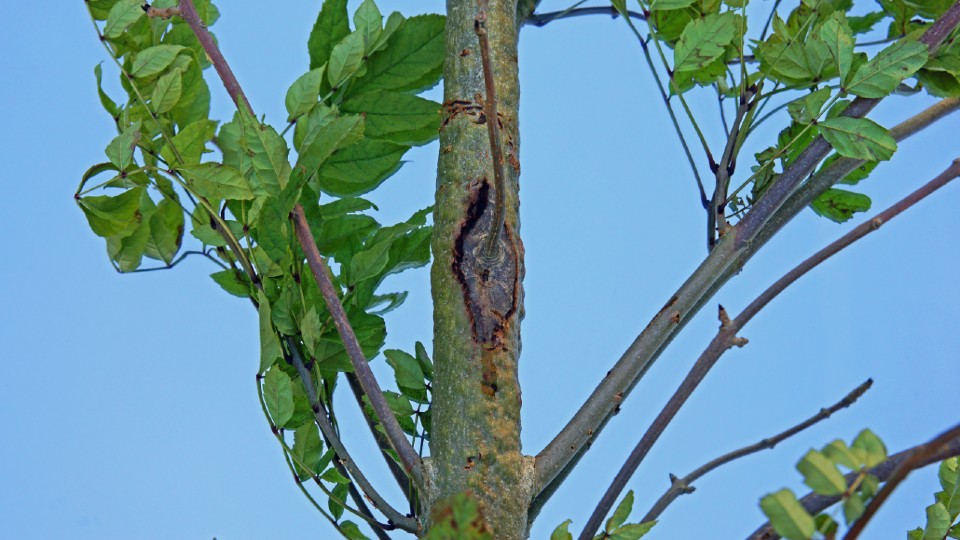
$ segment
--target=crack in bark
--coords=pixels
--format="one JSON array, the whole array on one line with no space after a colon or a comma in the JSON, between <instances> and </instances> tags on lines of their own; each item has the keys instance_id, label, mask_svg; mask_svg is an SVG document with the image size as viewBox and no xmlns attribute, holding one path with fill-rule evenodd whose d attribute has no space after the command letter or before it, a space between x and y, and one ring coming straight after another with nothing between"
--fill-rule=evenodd
<instances>
[{"instance_id":1,"label":"crack in bark","mask_svg":"<svg viewBox=\"0 0 960 540\"><path fill-rule=\"evenodd\" d=\"M518 297L520 293L519 259L518 244L509 228L505 225L501 237L501 248L499 258L490 262L482 258L482 242L486 235L491 221L493 188L485 177L471 182L469 189L470 194L464 219L454 245L452 270L463 292L464 304L471 326L473 341L487 351L505 351L504 336L517 311ZM497 371L493 358L484 357L483 366L484 392L492 397L496 393Z\"/></svg>"}]
</instances>

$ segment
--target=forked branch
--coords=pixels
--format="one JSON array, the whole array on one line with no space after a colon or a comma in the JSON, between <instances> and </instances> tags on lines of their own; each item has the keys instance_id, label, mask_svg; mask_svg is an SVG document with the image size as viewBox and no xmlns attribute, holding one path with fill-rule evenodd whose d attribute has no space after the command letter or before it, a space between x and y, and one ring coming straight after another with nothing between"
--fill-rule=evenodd
<instances>
[{"instance_id":1,"label":"forked branch","mask_svg":"<svg viewBox=\"0 0 960 540\"><path fill-rule=\"evenodd\" d=\"M792 197L798 185L809 176L816 166L830 152L830 145L819 138L780 176L789 180L772 199L769 190L736 226L723 236L710 253L637 337L562 430L537 456L534 489L537 494L530 513L535 514L563 478L581 457L652 363L691 317L730 279L734 276L762 245L808 204ZM935 50L946 35L960 23L960 2L956 2L922 37L931 50ZM866 114L877 102L868 100L856 100L846 111L859 115ZM832 185L828 184L808 193L814 197ZM950 111L942 110L934 117L941 118ZM833 180L841 180L846 173ZM782 184L778 181L771 189Z\"/></svg>"},{"instance_id":2,"label":"forked branch","mask_svg":"<svg viewBox=\"0 0 960 540\"><path fill-rule=\"evenodd\" d=\"M955 160L951 165L931 181L868 221L864 222L795 267L769 287L754 300L734 320L727 320L722 307L720 309L721 329L698 359L678 388L637 444L605 493L580 536L581 540L591 538L623 489L649 451L689 397L727 349L735 345L742 344L736 333L770 302L791 284L824 261L875 230L904 211L942 187L960 175L960 160Z\"/></svg>"}]
</instances>

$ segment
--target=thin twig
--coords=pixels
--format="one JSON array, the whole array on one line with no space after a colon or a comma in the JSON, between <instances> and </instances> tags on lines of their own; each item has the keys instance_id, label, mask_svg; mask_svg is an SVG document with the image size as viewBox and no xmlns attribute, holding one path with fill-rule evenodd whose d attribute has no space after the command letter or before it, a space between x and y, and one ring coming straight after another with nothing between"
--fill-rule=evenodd
<instances>
[{"instance_id":1,"label":"thin twig","mask_svg":"<svg viewBox=\"0 0 960 540\"><path fill-rule=\"evenodd\" d=\"M332 283L327 266L319 252L305 217L303 207L298 202L291 213L291 217L298 239L333 320L359 382L386 433L404 468L411 476L416 487L423 489L423 474L421 461L415 450L408 440L384 397L383 393L364 355Z\"/></svg>"},{"instance_id":2,"label":"thin twig","mask_svg":"<svg viewBox=\"0 0 960 540\"><path fill-rule=\"evenodd\" d=\"M887 481L867 506L861 516L857 519L844 536L844 540L856 540L864 528L895 489L912 471L922 466L929 457L938 453L947 443L960 436L960 423L929 442L918 447L895 469Z\"/></svg>"},{"instance_id":3,"label":"thin twig","mask_svg":"<svg viewBox=\"0 0 960 540\"><path fill-rule=\"evenodd\" d=\"M617 9L612 6L605 6L587 7L561 11L533 14L524 21L523 24L537 27L542 27L556 20L566 19L575 17L595 15L606 15L614 19L621 15ZM627 15L632 18L646 21L648 18L641 13L627 10Z\"/></svg>"},{"instance_id":4,"label":"thin twig","mask_svg":"<svg viewBox=\"0 0 960 540\"><path fill-rule=\"evenodd\" d=\"M339 438L335 428L329 419L322 401L318 398L311 373L305 366L303 359L292 340L288 344L292 361L303 383L314 414L316 423L341 462L375 507L386 516L391 523L404 530L411 532L417 532L417 524L415 520L403 515L391 506L375 489L362 473Z\"/></svg>"},{"instance_id":5,"label":"thin twig","mask_svg":"<svg viewBox=\"0 0 960 540\"><path fill-rule=\"evenodd\" d=\"M194 255L201 255L212 261L226 271L228 267L205 251L191 250L181 252L180 256L168 264L160 267L143 268L127 271L122 271L118 270L119 273L127 274L151 272L168 270L172 269L189 256Z\"/></svg>"},{"instance_id":6,"label":"thin twig","mask_svg":"<svg viewBox=\"0 0 960 540\"><path fill-rule=\"evenodd\" d=\"M498 252L500 236L505 223L506 188L505 184L504 161L502 154L502 147L497 109L496 89L488 36L486 25L487 17L486 10L488 6L487 0L478 0L479 10L474 23L474 28L478 38L486 94L483 104L489 140L494 177L495 200L491 228L485 240L483 255L488 260L496 260Z\"/></svg>"},{"instance_id":7,"label":"thin twig","mask_svg":"<svg viewBox=\"0 0 960 540\"><path fill-rule=\"evenodd\" d=\"M881 482L887 481L898 467L911 457L919 446L896 453L881 463L864 472L875 477ZM810 514L814 516L841 501L843 495L823 495L811 492L798 500L802 507ZM956 436L951 440L947 441L937 450L923 457L922 461L916 465L914 469L960 455L960 436ZM765 523L750 535L747 540L777 540L781 537L775 532L769 523ZM848 486L865 473L859 470L845 474L845 481Z\"/></svg>"},{"instance_id":8,"label":"thin twig","mask_svg":"<svg viewBox=\"0 0 960 540\"><path fill-rule=\"evenodd\" d=\"M649 451L689 397L727 349L735 345L742 346L746 341L736 335L738 331L783 290L822 262L873 231L960 175L960 160L955 160L945 171L920 188L882 212L872 219L861 224L799 264L770 286L753 301L734 319L730 321L721 305L719 312L721 323L720 330L696 362L675 392L637 444L607 490L591 516L579 539L584 540L591 538L623 489Z\"/></svg>"},{"instance_id":9,"label":"thin twig","mask_svg":"<svg viewBox=\"0 0 960 540\"><path fill-rule=\"evenodd\" d=\"M725 464L745 456L767 449L771 449L784 440L828 418L834 413L855 403L872 385L872 379L868 379L831 407L820 410L817 414L798 424L772 437L766 438L756 443L733 451L718 457L699 467L681 479L671 475L671 485L668 489L655 503L640 522L655 521L667 507L681 495L692 493L695 489L691 484L709 472Z\"/></svg>"},{"instance_id":10,"label":"thin twig","mask_svg":"<svg viewBox=\"0 0 960 540\"><path fill-rule=\"evenodd\" d=\"M696 182L702 205L704 209L708 208L709 203L702 180L688 144L680 126L671 102L655 66L647 43L640 34L638 30L629 18L625 19L641 46L648 67L655 80L657 87L672 123L675 131L681 143L683 150ZM707 148L707 153L709 157L709 151Z\"/></svg>"}]
</instances>

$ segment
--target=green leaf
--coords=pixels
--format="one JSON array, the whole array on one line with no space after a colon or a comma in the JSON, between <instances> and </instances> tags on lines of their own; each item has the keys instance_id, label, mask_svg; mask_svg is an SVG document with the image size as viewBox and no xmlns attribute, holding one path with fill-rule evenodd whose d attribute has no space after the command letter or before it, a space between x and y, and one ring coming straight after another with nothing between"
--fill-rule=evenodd
<instances>
[{"instance_id":1,"label":"green leaf","mask_svg":"<svg viewBox=\"0 0 960 540\"><path fill-rule=\"evenodd\" d=\"M383 91L376 91L349 98L341 104L340 111L364 115L364 136L368 138L388 141L408 145L423 145L437 138L440 125L440 104L417 96L403 93Z\"/></svg>"},{"instance_id":2,"label":"green leaf","mask_svg":"<svg viewBox=\"0 0 960 540\"><path fill-rule=\"evenodd\" d=\"M232 295L242 298L247 298L251 296L251 285L249 281L241 271L232 269L228 269L214 273L209 276L227 292Z\"/></svg>"},{"instance_id":3,"label":"green leaf","mask_svg":"<svg viewBox=\"0 0 960 540\"><path fill-rule=\"evenodd\" d=\"M822 25L819 32L820 37L826 45L833 60L833 66L841 80L845 78L850 69L853 59L854 41L844 13L838 11L833 13Z\"/></svg>"},{"instance_id":4,"label":"green leaf","mask_svg":"<svg viewBox=\"0 0 960 540\"><path fill-rule=\"evenodd\" d=\"M260 345L261 352L260 357L260 364L258 372L262 373L270 367L277 360L283 358L282 348L278 337L273 328L272 322L271 311L268 299L263 291L258 291L258 302Z\"/></svg>"},{"instance_id":5,"label":"green leaf","mask_svg":"<svg viewBox=\"0 0 960 540\"><path fill-rule=\"evenodd\" d=\"M303 339L304 344L312 356L314 353L315 347L321 336L322 324L318 313L315 306L311 306L306 312L301 321L300 328L301 335Z\"/></svg>"},{"instance_id":6,"label":"green leaf","mask_svg":"<svg viewBox=\"0 0 960 540\"><path fill-rule=\"evenodd\" d=\"M761 509L768 518L777 533L788 540L809 540L816 530L813 517L806 511L789 489L784 489L763 497L760 502Z\"/></svg>"},{"instance_id":7,"label":"green leaf","mask_svg":"<svg viewBox=\"0 0 960 540\"><path fill-rule=\"evenodd\" d=\"M383 351L387 362L394 370L395 378L398 386L404 394L420 403L426 403L426 386L424 380L425 376L416 358L401 350L392 349Z\"/></svg>"},{"instance_id":8,"label":"green leaf","mask_svg":"<svg viewBox=\"0 0 960 540\"><path fill-rule=\"evenodd\" d=\"M885 461L888 455L884 444L870 429L865 429L858 434L850 448L862 456L862 461L867 468L871 468Z\"/></svg>"},{"instance_id":9,"label":"green leaf","mask_svg":"<svg viewBox=\"0 0 960 540\"><path fill-rule=\"evenodd\" d=\"M184 46L174 45L155 45L139 52L134 59L131 70L131 75L137 78L144 78L159 74L172 64L179 53L184 50Z\"/></svg>"},{"instance_id":10,"label":"green leaf","mask_svg":"<svg viewBox=\"0 0 960 540\"><path fill-rule=\"evenodd\" d=\"M182 94L182 73L180 69L175 69L160 77L153 91L151 98L151 103L156 114L162 114L168 112L176 105Z\"/></svg>"},{"instance_id":11,"label":"green leaf","mask_svg":"<svg viewBox=\"0 0 960 540\"><path fill-rule=\"evenodd\" d=\"M145 16L145 12L142 8L143 4L143 0L118 0L110 10L107 17L107 21L103 31L103 35L108 38L117 38L132 24L138 21L140 18Z\"/></svg>"},{"instance_id":12,"label":"green leaf","mask_svg":"<svg viewBox=\"0 0 960 540\"><path fill-rule=\"evenodd\" d=\"M862 515L865 508L864 499L857 493L853 493L843 499L843 512L845 521L848 526L851 524Z\"/></svg>"},{"instance_id":13,"label":"green leaf","mask_svg":"<svg viewBox=\"0 0 960 540\"><path fill-rule=\"evenodd\" d=\"M275 195L285 186L290 174L291 169L288 160L289 151L286 142L272 126L262 124L241 108L241 117L243 125L243 134L241 140L241 144L247 151L254 175L251 179L254 192L261 191Z\"/></svg>"},{"instance_id":14,"label":"green leaf","mask_svg":"<svg viewBox=\"0 0 960 540\"><path fill-rule=\"evenodd\" d=\"M902 81L911 76L926 63L928 56L928 49L926 45L918 42L902 40L892 44L879 52L876 56L861 66L845 85L845 90L854 95L869 98L881 98L891 94Z\"/></svg>"},{"instance_id":15,"label":"green leaf","mask_svg":"<svg viewBox=\"0 0 960 540\"><path fill-rule=\"evenodd\" d=\"M378 277L385 268L389 260L389 251L393 239L391 238L384 241L378 242L367 248L362 251L356 253L352 258L350 264L350 284L354 285L364 280Z\"/></svg>"},{"instance_id":16,"label":"green leaf","mask_svg":"<svg viewBox=\"0 0 960 540\"><path fill-rule=\"evenodd\" d=\"M799 124L808 124L817 119L824 105L832 94L832 90L828 87L824 87L788 103L787 106L788 112L793 120Z\"/></svg>"},{"instance_id":17,"label":"green leaf","mask_svg":"<svg viewBox=\"0 0 960 540\"><path fill-rule=\"evenodd\" d=\"M235 169L231 167L217 163L204 163L180 167L176 169L183 176L192 192L199 196L217 200L248 200L254 198L254 194L248 180Z\"/></svg>"},{"instance_id":18,"label":"green leaf","mask_svg":"<svg viewBox=\"0 0 960 540\"><path fill-rule=\"evenodd\" d=\"M297 163L298 167L304 167L304 177L309 178L313 176L334 152L359 140L363 133L364 125L362 115L348 115L337 117L326 107L321 106L314 109L309 118L309 130L301 145Z\"/></svg>"},{"instance_id":19,"label":"green leaf","mask_svg":"<svg viewBox=\"0 0 960 540\"><path fill-rule=\"evenodd\" d=\"M318 172L319 186L323 191L340 196L360 195L375 188L398 169L401 164L401 159L408 147L382 141L363 139L342 149L328 159Z\"/></svg>"},{"instance_id":20,"label":"green leaf","mask_svg":"<svg viewBox=\"0 0 960 540\"><path fill-rule=\"evenodd\" d=\"M184 165L200 163L203 154L206 148L206 143L212 139L216 131L217 122L204 119L192 123L181 129L171 140L171 144L164 145L160 153L163 160L171 165L185 164ZM175 147L177 151L176 155L173 150Z\"/></svg>"},{"instance_id":21,"label":"green leaf","mask_svg":"<svg viewBox=\"0 0 960 540\"><path fill-rule=\"evenodd\" d=\"M940 502L931 505L926 508L926 514L927 518L923 538L923 540L943 540L946 536L952 523L951 517L948 511Z\"/></svg>"},{"instance_id":22,"label":"green leaf","mask_svg":"<svg viewBox=\"0 0 960 540\"><path fill-rule=\"evenodd\" d=\"M650 12L682 9L692 5L698 1L696 0L654 0L650 5Z\"/></svg>"},{"instance_id":23,"label":"green leaf","mask_svg":"<svg viewBox=\"0 0 960 540\"><path fill-rule=\"evenodd\" d=\"M310 60L310 69L316 69L327 63L334 45L350 33L349 22L347 10L347 0L325 0L308 40L308 48Z\"/></svg>"},{"instance_id":24,"label":"green leaf","mask_svg":"<svg viewBox=\"0 0 960 540\"><path fill-rule=\"evenodd\" d=\"M897 143L885 128L869 119L841 116L834 118L828 119L818 123L821 134L841 156L872 161L882 161L889 160L897 149Z\"/></svg>"},{"instance_id":25,"label":"green leaf","mask_svg":"<svg viewBox=\"0 0 960 540\"><path fill-rule=\"evenodd\" d=\"M285 105L288 112L287 122L292 121L296 118L310 111L313 107L317 105L325 68L325 66L310 70L298 78L290 87L287 92L285 99Z\"/></svg>"},{"instance_id":26,"label":"green leaf","mask_svg":"<svg viewBox=\"0 0 960 540\"><path fill-rule=\"evenodd\" d=\"M115 196L90 196L79 198L78 203L83 211L93 232L97 235L103 237L110 237L128 229L137 222L141 196L144 192L144 188L137 187Z\"/></svg>"},{"instance_id":27,"label":"green leaf","mask_svg":"<svg viewBox=\"0 0 960 540\"><path fill-rule=\"evenodd\" d=\"M944 494L944 504L951 516L957 516L960 512L960 460L955 457L943 461L940 465L938 471L938 478Z\"/></svg>"},{"instance_id":28,"label":"green leaf","mask_svg":"<svg viewBox=\"0 0 960 540\"><path fill-rule=\"evenodd\" d=\"M652 521L640 524L627 524L620 527L611 533L609 537L610 540L638 540L644 536L656 525L657 521Z\"/></svg>"},{"instance_id":29,"label":"green leaf","mask_svg":"<svg viewBox=\"0 0 960 540\"><path fill-rule=\"evenodd\" d=\"M345 81L357 73L363 63L365 52L363 38L361 34L354 32L343 38L333 49L327 65L327 76L329 83L333 88L337 88Z\"/></svg>"},{"instance_id":30,"label":"green leaf","mask_svg":"<svg viewBox=\"0 0 960 540\"><path fill-rule=\"evenodd\" d=\"M868 211L871 207L872 201L867 195L834 188L830 188L819 195L811 204L811 208L819 215L841 224L852 218L855 213Z\"/></svg>"},{"instance_id":31,"label":"green leaf","mask_svg":"<svg viewBox=\"0 0 960 540\"><path fill-rule=\"evenodd\" d=\"M361 532L357 524L347 520L348 521L342 521L339 525L340 530L348 540L368 540L370 539Z\"/></svg>"},{"instance_id":32,"label":"green leaf","mask_svg":"<svg viewBox=\"0 0 960 540\"><path fill-rule=\"evenodd\" d=\"M355 32L360 35L366 53L372 53L382 31L382 15L373 0L363 0L354 15L354 19Z\"/></svg>"},{"instance_id":33,"label":"green leaf","mask_svg":"<svg viewBox=\"0 0 960 540\"><path fill-rule=\"evenodd\" d=\"M573 540L573 535L569 532L568 528L572 521L573 520L567 519L555 528L551 534L550 540Z\"/></svg>"},{"instance_id":34,"label":"green leaf","mask_svg":"<svg viewBox=\"0 0 960 540\"><path fill-rule=\"evenodd\" d=\"M720 14L710 14L703 18L694 21L685 28L674 50L674 72L695 71L703 68L723 55L725 47L730 44L737 33L737 16L731 12L727 12Z\"/></svg>"},{"instance_id":35,"label":"green leaf","mask_svg":"<svg viewBox=\"0 0 960 540\"><path fill-rule=\"evenodd\" d=\"M625 522L632 510L634 499L634 495L631 489L625 496L614 511L612 515L607 521L605 527L606 532L610 533L621 526Z\"/></svg>"},{"instance_id":36,"label":"green leaf","mask_svg":"<svg viewBox=\"0 0 960 540\"><path fill-rule=\"evenodd\" d=\"M135 125L130 127L113 139L108 145L105 150L105 154L118 171L125 171L133 162L133 154L141 138L141 133L137 126Z\"/></svg>"},{"instance_id":37,"label":"green leaf","mask_svg":"<svg viewBox=\"0 0 960 540\"><path fill-rule=\"evenodd\" d=\"M97 84L98 95L101 103L104 108L112 117L116 118L119 114L119 109L117 105L106 93L102 88L102 64L97 64L94 69L94 72Z\"/></svg>"},{"instance_id":38,"label":"green leaf","mask_svg":"<svg viewBox=\"0 0 960 540\"><path fill-rule=\"evenodd\" d=\"M433 377L433 364L423 344L418 341L415 345L416 357L423 373L426 379L432 381Z\"/></svg>"},{"instance_id":39,"label":"green leaf","mask_svg":"<svg viewBox=\"0 0 960 540\"><path fill-rule=\"evenodd\" d=\"M838 495L843 493L847 486L843 476L833 463L824 455L814 450L810 450L796 466L804 477L804 483L810 487L817 493L824 495Z\"/></svg>"},{"instance_id":40,"label":"green leaf","mask_svg":"<svg viewBox=\"0 0 960 540\"><path fill-rule=\"evenodd\" d=\"M320 472L317 470L323 450L323 444L318 431L317 427L314 423L310 422L302 425L295 430L294 435L294 444L292 450L293 455L295 456L294 462L300 481L305 480Z\"/></svg>"},{"instance_id":41,"label":"green leaf","mask_svg":"<svg viewBox=\"0 0 960 540\"><path fill-rule=\"evenodd\" d=\"M350 480L346 478L335 469L333 468L329 468L321 474L321 479L328 482L339 484L349 484Z\"/></svg>"},{"instance_id":42,"label":"green leaf","mask_svg":"<svg viewBox=\"0 0 960 540\"><path fill-rule=\"evenodd\" d=\"M386 48L369 57L366 74L354 82L350 89L351 94L363 94L374 90L417 91L433 86L439 79L442 69L445 51L444 40L445 17L437 15L420 15L405 20L387 42Z\"/></svg>"},{"instance_id":43,"label":"green leaf","mask_svg":"<svg viewBox=\"0 0 960 540\"><path fill-rule=\"evenodd\" d=\"M283 427L288 420L293 416L294 408L292 382L291 378L276 366L268 370L263 379L263 391L264 399L271 417L277 427Z\"/></svg>"},{"instance_id":44,"label":"green leaf","mask_svg":"<svg viewBox=\"0 0 960 540\"><path fill-rule=\"evenodd\" d=\"M870 32L875 24L879 22L886 17L886 13L883 11L877 11L868 13L862 16L852 16L848 17L849 27L854 34L861 34Z\"/></svg>"},{"instance_id":45,"label":"green leaf","mask_svg":"<svg viewBox=\"0 0 960 540\"><path fill-rule=\"evenodd\" d=\"M836 439L824 447L821 452L836 464L841 465L851 470L859 470L862 466L857 456L847 445L843 440Z\"/></svg>"},{"instance_id":46,"label":"green leaf","mask_svg":"<svg viewBox=\"0 0 960 540\"><path fill-rule=\"evenodd\" d=\"M111 259L115 261L120 272L131 272L140 266L149 237L150 227L149 221L150 217L155 211L155 205L149 197L146 192L142 192L139 203L139 212L136 216L134 221L129 228L107 239L107 251Z\"/></svg>"},{"instance_id":47,"label":"green leaf","mask_svg":"<svg viewBox=\"0 0 960 540\"><path fill-rule=\"evenodd\" d=\"M149 217L149 237L144 252L146 256L162 261L168 265L172 263L180 247L184 230L184 217L183 210L177 201L165 198L157 205L155 212Z\"/></svg>"}]
</instances>

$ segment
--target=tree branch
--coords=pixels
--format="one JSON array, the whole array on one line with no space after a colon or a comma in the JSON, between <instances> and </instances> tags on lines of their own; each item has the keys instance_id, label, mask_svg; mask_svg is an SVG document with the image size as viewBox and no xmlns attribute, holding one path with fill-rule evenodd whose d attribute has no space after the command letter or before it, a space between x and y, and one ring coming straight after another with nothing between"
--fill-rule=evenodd
<instances>
[{"instance_id":1,"label":"tree branch","mask_svg":"<svg viewBox=\"0 0 960 540\"><path fill-rule=\"evenodd\" d=\"M960 436L960 423L927 443L915 448L905 460L895 468L888 480L866 507L863 514L857 519L844 536L844 540L856 540L862 531L890 495L903 480L914 470L923 466L930 456L935 455L953 440Z\"/></svg>"},{"instance_id":2,"label":"tree branch","mask_svg":"<svg viewBox=\"0 0 960 540\"><path fill-rule=\"evenodd\" d=\"M229 65L214 41L212 36L198 14L192 0L179 0L180 15L194 33L218 74L230 96L238 108L245 107L253 116L253 111Z\"/></svg>"},{"instance_id":3,"label":"tree branch","mask_svg":"<svg viewBox=\"0 0 960 540\"><path fill-rule=\"evenodd\" d=\"M722 236L726 233L728 225L724 216L724 208L726 203L729 179L735 171L736 161L740 132L745 116L756 104L755 97L759 94L754 86L746 89L740 96L739 102L732 129L728 135L726 144L720 162L714 165L713 170L716 180L712 201L707 210L708 218L708 249L712 249L715 244L717 236Z\"/></svg>"},{"instance_id":4,"label":"tree branch","mask_svg":"<svg viewBox=\"0 0 960 540\"><path fill-rule=\"evenodd\" d=\"M767 190L738 224L737 229L737 243L741 246L750 243L767 221L772 218L779 208L800 184L827 155L833 149L822 136L818 136ZM960 1L953 4L938 20L925 31L918 41L928 46L930 56L934 55L942 42L947 36L960 22ZM857 97L843 112L844 116L859 118L866 116L883 98L867 98Z\"/></svg>"},{"instance_id":5,"label":"tree branch","mask_svg":"<svg viewBox=\"0 0 960 540\"><path fill-rule=\"evenodd\" d=\"M305 217L302 206L298 203L294 207L291 216L298 239L342 341L361 387L369 399L372 407L385 431L392 447L397 453L404 468L410 475L418 488L423 489L423 474L421 460L413 447L406 438L397 420L385 399L378 383L364 355L354 332L345 313L329 276L327 267L319 252Z\"/></svg>"},{"instance_id":6,"label":"tree branch","mask_svg":"<svg viewBox=\"0 0 960 540\"><path fill-rule=\"evenodd\" d=\"M937 443L937 448L925 450L921 455L915 457L916 461L910 469L914 470L953 457L960 455L960 433L955 433L956 426L949 431L954 433L953 438ZM933 441L900 452L890 457L882 463L865 472L878 478L882 482L890 480L897 469L907 461L914 457L917 450L927 447L942 437L942 435ZM828 496L811 492L800 499L800 503L809 514L816 515L840 501L842 496ZM751 534L747 540L776 540L780 537L767 522ZM862 471L854 471L844 476L848 485L861 475Z\"/></svg>"},{"instance_id":7,"label":"tree branch","mask_svg":"<svg viewBox=\"0 0 960 540\"><path fill-rule=\"evenodd\" d=\"M300 204L296 204L292 215L298 239L310 265L361 385L385 430L393 448L397 453L405 469L411 474L417 488L423 488L422 466L420 459L411 444L406 439L397 421L385 400L378 384L370 369L326 271L326 266L320 255L306 221ZM196 36L214 66L226 89L238 108L244 108L253 116L254 112L227 62L200 18L191 0L181 0L179 4L180 14ZM302 383L311 391L307 379Z\"/></svg>"},{"instance_id":8,"label":"tree branch","mask_svg":"<svg viewBox=\"0 0 960 540\"><path fill-rule=\"evenodd\" d=\"M784 209L781 203L767 205L764 209L755 208L744 217L754 220L748 229L742 221L720 240L714 249L643 330L557 436L537 455L534 492L539 494L531 509L533 516L555 489L554 481L565 476L617 410L621 401L627 396L653 362L687 322L727 280L733 277L759 248L807 204L797 205L792 202ZM783 173L797 176L797 182L808 175L831 148L823 141L825 148L811 153L811 148ZM960 2L956 2L924 35L943 36L946 25L953 29L960 20ZM863 114L874 105L855 100L848 109ZM758 203L768 199L769 191ZM835 163L827 168L836 171ZM815 142L810 147L820 146Z\"/></svg>"},{"instance_id":9,"label":"tree branch","mask_svg":"<svg viewBox=\"0 0 960 540\"><path fill-rule=\"evenodd\" d=\"M583 16L598 15L606 15L614 19L621 15L613 5L607 6L587 7L568 10L543 13L536 13L532 14L523 21L523 24L538 27L542 27L556 20L564 19ZM647 17L641 13L627 10L627 15L634 19L646 21Z\"/></svg>"},{"instance_id":10,"label":"tree branch","mask_svg":"<svg viewBox=\"0 0 960 540\"><path fill-rule=\"evenodd\" d=\"M716 458L701 466L682 478L670 475L672 484L668 489L655 503L640 522L649 522L657 519L660 515L675 499L684 494L690 494L696 489L690 485L698 479L715 469L725 464L745 456L767 449L771 449L784 440L830 417L833 413L850 406L858 400L872 385L872 379L868 379L831 407L820 410L817 414L781 433L748 446L738 449Z\"/></svg>"},{"instance_id":11,"label":"tree branch","mask_svg":"<svg viewBox=\"0 0 960 540\"><path fill-rule=\"evenodd\" d=\"M734 345L741 346L746 342L735 334L772 300L790 285L822 262L873 231L960 175L960 160L955 160L951 165L931 181L871 219L861 224L799 264L769 287L753 301L734 320L729 320L724 309L720 306L721 329L698 359L686 377L637 444L616 476L595 510L580 536L581 540L591 538L638 466L683 405L725 351Z\"/></svg>"},{"instance_id":12,"label":"tree branch","mask_svg":"<svg viewBox=\"0 0 960 540\"><path fill-rule=\"evenodd\" d=\"M370 500L374 507L384 514L391 523L404 530L417 533L418 525L415 519L403 515L395 509L380 495L366 478L351 457L345 446L341 442L322 402L317 395L312 376L305 364L295 344L288 337L288 345L293 363L303 383L314 414L315 421L339 460Z\"/></svg>"}]
</instances>

